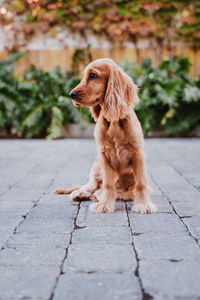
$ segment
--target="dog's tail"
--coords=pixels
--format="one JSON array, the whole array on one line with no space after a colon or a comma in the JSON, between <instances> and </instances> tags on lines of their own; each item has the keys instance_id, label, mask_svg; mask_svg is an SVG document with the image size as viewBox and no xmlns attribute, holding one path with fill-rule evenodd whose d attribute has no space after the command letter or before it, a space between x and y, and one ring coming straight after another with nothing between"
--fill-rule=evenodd
<instances>
[{"instance_id":1,"label":"dog's tail","mask_svg":"<svg viewBox=\"0 0 200 300\"><path fill-rule=\"evenodd\" d=\"M80 188L78 187L73 187L75 188L67 189L58 189L53 193L56 194L70 194L74 191Z\"/></svg>"}]
</instances>

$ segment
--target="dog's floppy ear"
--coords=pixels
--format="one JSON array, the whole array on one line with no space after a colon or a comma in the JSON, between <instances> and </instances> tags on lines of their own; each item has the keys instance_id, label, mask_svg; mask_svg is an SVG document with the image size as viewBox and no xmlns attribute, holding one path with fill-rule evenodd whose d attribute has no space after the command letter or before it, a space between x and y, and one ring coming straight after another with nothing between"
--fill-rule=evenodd
<instances>
[{"instance_id":1,"label":"dog's floppy ear","mask_svg":"<svg viewBox=\"0 0 200 300\"><path fill-rule=\"evenodd\" d=\"M109 120L118 120L124 118L127 110L127 106L133 106L140 101L137 94L137 88L134 84L132 80L118 65L110 67L110 72L107 84L107 87L104 99L103 112L105 117Z\"/></svg>"}]
</instances>

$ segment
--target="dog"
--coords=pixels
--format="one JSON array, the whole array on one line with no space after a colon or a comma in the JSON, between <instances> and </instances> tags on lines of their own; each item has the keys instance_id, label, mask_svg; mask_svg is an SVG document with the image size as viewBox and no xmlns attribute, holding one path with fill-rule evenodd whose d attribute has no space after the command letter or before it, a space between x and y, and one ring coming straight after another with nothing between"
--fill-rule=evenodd
<instances>
[{"instance_id":1,"label":"dog","mask_svg":"<svg viewBox=\"0 0 200 300\"><path fill-rule=\"evenodd\" d=\"M101 213L110 213L116 210L116 199L129 200L134 200L132 211L138 213L153 213L158 210L150 197L150 189L148 185L146 171L142 129L139 121L133 109L134 105L139 102L136 86L131 79L112 59L102 58L92 62L84 69L81 81L70 93L74 105L78 107L83 106L89 107L94 119L96 123L94 134L99 154L90 171L89 181L86 185L68 190L57 190L56 194L71 194L73 200L96 200L90 206L90 211Z\"/></svg>"}]
</instances>

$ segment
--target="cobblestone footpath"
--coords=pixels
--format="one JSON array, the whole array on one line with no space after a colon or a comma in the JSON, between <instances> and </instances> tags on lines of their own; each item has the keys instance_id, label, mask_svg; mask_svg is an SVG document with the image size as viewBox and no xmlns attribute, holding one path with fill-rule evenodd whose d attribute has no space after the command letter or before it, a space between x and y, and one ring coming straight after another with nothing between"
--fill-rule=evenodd
<instances>
[{"instance_id":1,"label":"cobblestone footpath","mask_svg":"<svg viewBox=\"0 0 200 300\"><path fill-rule=\"evenodd\" d=\"M152 215L141 215L130 212L131 202L117 201L117 211L111 214L95 214L89 211L89 201L73 203L68 195L52 195L52 191L60 187L66 188L86 183L90 167L96 156L96 149L94 140L63 140L55 141L33 140L0 140L0 300L10 299L85 300L147 300L151 299L162 300L189 300L200 299L200 139L150 139L145 141L149 180L152 190L152 199L157 204L159 212Z\"/></svg>"}]
</instances>

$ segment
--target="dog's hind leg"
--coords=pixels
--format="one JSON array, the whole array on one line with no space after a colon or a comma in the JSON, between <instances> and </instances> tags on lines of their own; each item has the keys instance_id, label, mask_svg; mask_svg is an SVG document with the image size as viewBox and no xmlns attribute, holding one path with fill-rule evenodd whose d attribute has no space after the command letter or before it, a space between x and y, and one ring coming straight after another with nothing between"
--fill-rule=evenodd
<instances>
[{"instance_id":1,"label":"dog's hind leg","mask_svg":"<svg viewBox=\"0 0 200 300\"><path fill-rule=\"evenodd\" d=\"M101 180L99 164L98 159L93 163L91 170L90 171L89 180L87 184L77 189L71 194L72 200L76 201L83 200L90 200L94 199L94 197L93 195L95 191L99 189L101 184Z\"/></svg>"}]
</instances>

